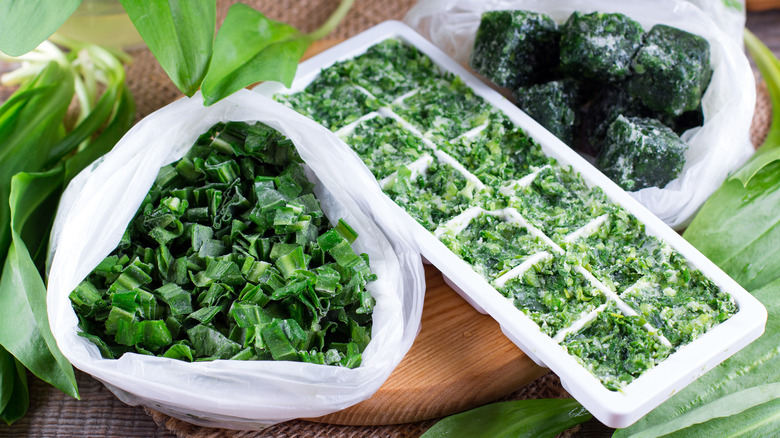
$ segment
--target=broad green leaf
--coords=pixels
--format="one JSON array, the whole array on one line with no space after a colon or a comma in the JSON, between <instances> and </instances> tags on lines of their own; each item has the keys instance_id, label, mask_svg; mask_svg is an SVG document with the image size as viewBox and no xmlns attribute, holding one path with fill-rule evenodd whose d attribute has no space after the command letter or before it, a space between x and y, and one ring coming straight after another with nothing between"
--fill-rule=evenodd
<instances>
[{"instance_id":1,"label":"broad green leaf","mask_svg":"<svg viewBox=\"0 0 780 438\"><path fill-rule=\"evenodd\" d=\"M31 171L39 171L48 160L51 146L64 136L62 122L74 94L73 73L69 68L64 68L55 62L50 62L35 79L27 85L20 88L17 92L30 98L23 100L17 100L13 97L0 108L0 200L7 200L10 195L11 178L18 172ZM4 201L0 203L0 261L8 249L11 239L10 230L10 212L8 203Z\"/></svg>"},{"instance_id":2,"label":"broad green leaf","mask_svg":"<svg viewBox=\"0 0 780 438\"><path fill-rule=\"evenodd\" d=\"M0 413L4 410L10 399L13 389L16 370L15 369L16 362L12 355L7 352L1 345L0 348Z\"/></svg>"},{"instance_id":3,"label":"broad green leaf","mask_svg":"<svg viewBox=\"0 0 780 438\"><path fill-rule=\"evenodd\" d=\"M216 0L119 0L135 27L159 63L177 87L188 96L192 96L198 89L207 71L212 50L216 25Z\"/></svg>"},{"instance_id":4,"label":"broad green leaf","mask_svg":"<svg viewBox=\"0 0 780 438\"><path fill-rule=\"evenodd\" d=\"M775 399L728 417L718 417L704 423L695 425L672 433L666 436L672 438L728 437L735 438L775 437L780 435L780 399Z\"/></svg>"},{"instance_id":5,"label":"broad green leaf","mask_svg":"<svg viewBox=\"0 0 780 438\"><path fill-rule=\"evenodd\" d=\"M313 40L310 36L301 33L289 25L269 19L259 12L248 6L239 3L231 6L225 20L217 34L211 66L203 82L202 88L205 104L210 105L247 86L262 81L278 81L289 87L295 74L298 63L303 54Z\"/></svg>"},{"instance_id":6,"label":"broad green leaf","mask_svg":"<svg viewBox=\"0 0 780 438\"><path fill-rule=\"evenodd\" d=\"M29 397L26 371L24 367L19 361L15 361L14 366L13 379L13 387L9 402L2 411L0 409L0 419L9 425L22 418L29 408Z\"/></svg>"},{"instance_id":7,"label":"broad green leaf","mask_svg":"<svg viewBox=\"0 0 780 438\"><path fill-rule=\"evenodd\" d=\"M780 430L780 419L777 409L762 409L767 403L777 407L777 398L769 402L767 394L777 390L776 386L780 380L780 346L777 341L777 335L780 331L780 279L752 293L764 304L769 314L765 333L759 338L682 390L630 427L616 431L614 438L644 436L645 431L662 430L665 424L691 425L681 431L682 436L716 436L706 432L716 423L725 430L729 428L736 430L745 429L749 432L755 426L775 433L753 435L749 433L745 436L776 436ZM741 414L721 417L730 413L737 411ZM769 382L774 385L764 389L752 389L766 387ZM717 436L726 436L718 431ZM713 409L701 409L706 406ZM650 433L653 437L659 434Z\"/></svg>"},{"instance_id":8,"label":"broad green leaf","mask_svg":"<svg viewBox=\"0 0 780 438\"><path fill-rule=\"evenodd\" d=\"M35 174L20 173L13 178L10 197L11 213L12 243L9 249L0 283L0 318L6 326L14 329L0 331L0 344L36 376L74 397L78 397L77 385L72 366L59 350L49 327L46 305L46 288L40 273L30 256L21 235L25 223L31 214L55 191L61 187L64 170L60 168L45 173Z\"/></svg>"},{"instance_id":9,"label":"broad green leaf","mask_svg":"<svg viewBox=\"0 0 780 438\"><path fill-rule=\"evenodd\" d=\"M119 99L115 104L113 115L106 126L94 140L85 148L65 161L65 167L66 171L65 178L63 185L67 185L79 172L95 160L111 150L113 147L132 126L135 118L135 103L131 94L128 88L124 86L121 91Z\"/></svg>"},{"instance_id":10,"label":"broad green leaf","mask_svg":"<svg viewBox=\"0 0 780 438\"><path fill-rule=\"evenodd\" d=\"M566 430L590 419L591 415L574 399L539 399L502 402L487 405L447 417L437 423L423 434L421 438L450 437L491 438L554 437Z\"/></svg>"},{"instance_id":11,"label":"broad green leaf","mask_svg":"<svg viewBox=\"0 0 780 438\"><path fill-rule=\"evenodd\" d=\"M780 226L780 162L775 162L765 167L756 173L745 187L740 180L733 179L727 180L705 203L682 236L693 245L747 290L757 289L780 277Z\"/></svg>"},{"instance_id":12,"label":"broad green leaf","mask_svg":"<svg viewBox=\"0 0 780 438\"><path fill-rule=\"evenodd\" d=\"M780 60L754 35L746 29L744 35L745 44L750 53L767 85L774 110L768 134L762 145L753 157L740 169L732 176L746 185L755 174L766 165L780 159L780 110L776 109L780 108Z\"/></svg>"},{"instance_id":13,"label":"broad green leaf","mask_svg":"<svg viewBox=\"0 0 780 438\"><path fill-rule=\"evenodd\" d=\"M52 35L70 16L80 4L82 0L58 0L54 1L40 0L0 0L0 50L10 56L20 56L32 50Z\"/></svg>"},{"instance_id":14,"label":"broad green leaf","mask_svg":"<svg viewBox=\"0 0 780 438\"><path fill-rule=\"evenodd\" d=\"M712 419L732 416L764 404L780 399L780 383L772 383L764 385L751 387L725 396L691 410L684 415L631 435L632 438L650 438L667 435ZM688 431L684 435L691 436L703 436L701 432ZM780 421L780 413L776 414L776 421Z\"/></svg>"}]
</instances>

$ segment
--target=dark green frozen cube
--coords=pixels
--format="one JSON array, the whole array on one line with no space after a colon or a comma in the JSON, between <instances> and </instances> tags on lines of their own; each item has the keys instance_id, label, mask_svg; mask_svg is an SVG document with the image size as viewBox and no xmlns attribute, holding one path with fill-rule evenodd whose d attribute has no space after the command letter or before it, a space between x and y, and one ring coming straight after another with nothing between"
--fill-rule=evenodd
<instances>
[{"instance_id":1,"label":"dark green frozen cube","mask_svg":"<svg viewBox=\"0 0 780 438\"><path fill-rule=\"evenodd\" d=\"M547 15L530 11L516 11L489 11L482 14L469 64L473 69L497 85L513 89L525 85L537 82L557 66L559 34L556 23Z\"/></svg>"},{"instance_id":2,"label":"dark green frozen cube","mask_svg":"<svg viewBox=\"0 0 780 438\"><path fill-rule=\"evenodd\" d=\"M631 97L624 86L625 81L612 86L604 87L589 104L585 113L582 118L582 123L584 130L583 134L595 156L602 149L607 131L611 123L620 115L627 117L643 116L643 106L639 100Z\"/></svg>"},{"instance_id":3,"label":"dark green frozen cube","mask_svg":"<svg viewBox=\"0 0 780 438\"><path fill-rule=\"evenodd\" d=\"M617 13L602 13L596 12L588 14L574 12L561 28L560 55L560 69L572 77L582 77L602 82L614 82L627 78L631 72L631 61L642 43L644 31L640 24L625 15Z\"/></svg>"},{"instance_id":4,"label":"dark green frozen cube","mask_svg":"<svg viewBox=\"0 0 780 438\"><path fill-rule=\"evenodd\" d=\"M648 187L662 187L678 176L685 162L684 156L687 146L672 130L655 119L636 117L625 117L621 115L610 125L606 135L604 147L597 159L596 165L601 171L625 190L632 191Z\"/></svg>"},{"instance_id":5,"label":"dark green frozen cube","mask_svg":"<svg viewBox=\"0 0 780 438\"><path fill-rule=\"evenodd\" d=\"M698 108L703 94L708 84L712 74L709 45L706 39L679 29L663 25L656 25L648 32L643 45L636 54L632 64L634 74L629 83L629 90L632 95L638 97L648 108L676 116Z\"/></svg>"},{"instance_id":6,"label":"dark green frozen cube","mask_svg":"<svg viewBox=\"0 0 780 438\"><path fill-rule=\"evenodd\" d=\"M576 129L579 98L579 86L576 81L569 79L563 79L540 84L517 88L513 94L517 102L517 106L561 140L568 145L572 146Z\"/></svg>"}]
</instances>

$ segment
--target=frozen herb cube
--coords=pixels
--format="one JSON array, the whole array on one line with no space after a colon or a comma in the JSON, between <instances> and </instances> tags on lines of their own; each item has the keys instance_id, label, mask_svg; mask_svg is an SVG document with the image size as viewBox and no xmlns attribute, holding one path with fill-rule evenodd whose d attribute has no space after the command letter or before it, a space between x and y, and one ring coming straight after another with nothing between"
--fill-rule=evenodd
<instances>
[{"instance_id":1,"label":"frozen herb cube","mask_svg":"<svg viewBox=\"0 0 780 438\"><path fill-rule=\"evenodd\" d=\"M591 189L586 185L580 175L569 168L555 166L542 168L528 185L509 185L513 190L513 197L509 204L517 209L525 218L559 244L569 234L584 226L589 222L606 213L608 204L606 197L599 188Z\"/></svg>"},{"instance_id":2,"label":"frozen herb cube","mask_svg":"<svg viewBox=\"0 0 780 438\"><path fill-rule=\"evenodd\" d=\"M345 142L358 154L377 179L382 179L394 172L401 166L409 163L421 157L427 149L422 140L404 128L395 120L379 116L362 122L356 126L353 131L344 138Z\"/></svg>"},{"instance_id":3,"label":"frozen herb cube","mask_svg":"<svg viewBox=\"0 0 780 438\"><path fill-rule=\"evenodd\" d=\"M573 77L582 77L602 82L612 82L624 79L631 73L631 61L641 45L644 31L641 25L623 14L594 12L589 14L574 12L561 27L560 56L561 70Z\"/></svg>"},{"instance_id":4,"label":"frozen herb cube","mask_svg":"<svg viewBox=\"0 0 780 438\"><path fill-rule=\"evenodd\" d=\"M468 171L475 175L486 184L494 187L503 185L505 181L518 179L527 174L534 168L546 165L550 161L543 153L539 144L502 115L493 114L489 121L489 125L473 136L465 136L450 142L441 142L437 146L460 162Z\"/></svg>"},{"instance_id":5,"label":"frozen herb cube","mask_svg":"<svg viewBox=\"0 0 780 438\"><path fill-rule=\"evenodd\" d=\"M610 125L618 116L633 117L644 115L644 107L639 100L632 97L626 89L626 83L622 82L617 84L604 87L594 98L587 107L582 123L584 130L584 134L595 155L602 149L607 131Z\"/></svg>"},{"instance_id":6,"label":"frozen herb cube","mask_svg":"<svg viewBox=\"0 0 780 438\"><path fill-rule=\"evenodd\" d=\"M678 176L685 164L685 153L688 147L675 132L655 119L619 116L609 127L606 135L604 146L597 159L596 166L607 176L625 190L633 191L648 187L663 187Z\"/></svg>"},{"instance_id":7,"label":"frozen herb cube","mask_svg":"<svg viewBox=\"0 0 780 438\"><path fill-rule=\"evenodd\" d=\"M277 100L326 127L334 131L377 109L381 104L373 97L368 95L353 85L346 83L339 85L332 85L325 81L320 82L314 81L305 91L286 96L277 96Z\"/></svg>"},{"instance_id":8,"label":"frozen herb cube","mask_svg":"<svg viewBox=\"0 0 780 438\"><path fill-rule=\"evenodd\" d=\"M606 297L585 278L563 259L555 257L536 264L517 277L506 282L499 290L504 295L511 299L516 307L522 311L538 324L542 332L552 336L571 325L607 301Z\"/></svg>"},{"instance_id":9,"label":"frozen herb cube","mask_svg":"<svg viewBox=\"0 0 780 438\"><path fill-rule=\"evenodd\" d=\"M549 248L538 236L532 234L520 224L507 221L503 218L486 213L482 213L470 221L466 227L458 232L449 230L440 237L442 241L450 250L472 266L476 272L489 280L494 280L519 265L531 255Z\"/></svg>"},{"instance_id":10,"label":"frozen herb cube","mask_svg":"<svg viewBox=\"0 0 780 438\"><path fill-rule=\"evenodd\" d=\"M458 77L450 76L446 78L436 78L425 83L419 91L393 106L392 110L408 121L427 137L436 141L453 139L485 123L495 110L469 87Z\"/></svg>"},{"instance_id":11,"label":"frozen herb cube","mask_svg":"<svg viewBox=\"0 0 780 438\"><path fill-rule=\"evenodd\" d=\"M654 327L660 330L673 346L677 347L689 343L714 326L726 320L736 312L736 304L710 280L703 276L700 271L689 268L680 255L675 252L671 254L669 262L664 264L655 272L659 275L645 277L622 294L621 298L639 313Z\"/></svg>"},{"instance_id":12,"label":"frozen herb cube","mask_svg":"<svg viewBox=\"0 0 780 438\"><path fill-rule=\"evenodd\" d=\"M404 76L413 87L406 91L413 89L424 83L431 77L440 77L442 74L440 70L427 55L424 54L414 47L406 44L398 39L390 38L375 45L369 48L363 56L372 58L389 60L393 65L396 71ZM401 95L383 86L383 90L391 93L390 97L395 98ZM372 78L381 82L386 80L379 76Z\"/></svg>"},{"instance_id":13,"label":"frozen herb cube","mask_svg":"<svg viewBox=\"0 0 780 438\"><path fill-rule=\"evenodd\" d=\"M475 185L472 181L467 180L463 174L451 166L434 159L430 166L415 175L405 166L401 167L384 188L385 193L424 227L430 231L434 231L438 226L459 214L471 206L479 203L479 195Z\"/></svg>"},{"instance_id":14,"label":"frozen herb cube","mask_svg":"<svg viewBox=\"0 0 780 438\"><path fill-rule=\"evenodd\" d=\"M489 11L482 14L480 25L477 32L469 65L496 85L513 89L517 87L537 82L550 74L557 64L559 34L554 21L547 15L530 11L514 10L516 11Z\"/></svg>"},{"instance_id":15,"label":"frozen herb cube","mask_svg":"<svg viewBox=\"0 0 780 438\"><path fill-rule=\"evenodd\" d=\"M517 102L517 106L561 140L568 145L572 145L578 121L579 91L579 85L574 80L567 79L547 82L542 84L521 87L515 90L513 94Z\"/></svg>"},{"instance_id":16,"label":"frozen herb cube","mask_svg":"<svg viewBox=\"0 0 780 438\"><path fill-rule=\"evenodd\" d=\"M582 331L568 335L561 344L572 355L579 359L588 370L600 380L606 388L615 391L619 390L662 361L671 353L671 349L662 343L659 338L650 333L643 328L644 321L641 317L623 315L613 302L602 311L595 320L589 323Z\"/></svg>"},{"instance_id":17,"label":"frozen herb cube","mask_svg":"<svg viewBox=\"0 0 780 438\"><path fill-rule=\"evenodd\" d=\"M632 63L634 74L629 83L629 90L633 96L639 97L648 108L678 116L687 111L695 110L699 107L702 95L708 84L712 73L710 58L709 44L706 39L679 29L660 24L653 27L648 33L642 46L638 51Z\"/></svg>"},{"instance_id":18,"label":"frozen herb cube","mask_svg":"<svg viewBox=\"0 0 780 438\"><path fill-rule=\"evenodd\" d=\"M566 249L569 258L587 269L600 281L617 292L622 292L642 278L653 274L661 268L658 267L668 259L669 246L652 236L647 235L643 224L621 207L611 207L605 223L588 235L567 244Z\"/></svg>"}]
</instances>

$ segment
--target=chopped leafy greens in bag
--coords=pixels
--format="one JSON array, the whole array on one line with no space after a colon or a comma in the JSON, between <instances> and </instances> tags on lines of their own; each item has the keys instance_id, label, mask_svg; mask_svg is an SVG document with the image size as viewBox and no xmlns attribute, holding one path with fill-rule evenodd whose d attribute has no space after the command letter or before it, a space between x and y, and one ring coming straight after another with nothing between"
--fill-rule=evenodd
<instances>
[{"instance_id":1,"label":"chopped leafy greens in bag","mask_svg":"<svg viewBox=\"0 0 780 438\"><path fill-rule=\"evenodd\" d=\"M254 360L284 360L357 367L370 338L374 300L365 285L375 279L365 255L357 255L350 246L358 234L342 220L332 227L323 213L292 142L266 125L231 122L217 124L201 137L184 158L163 168L114 252L104 259L70 295L84 335L97 345L105 358L116 358L129 351L191 361L223 359Z\"/></svg>"}]
</instances>

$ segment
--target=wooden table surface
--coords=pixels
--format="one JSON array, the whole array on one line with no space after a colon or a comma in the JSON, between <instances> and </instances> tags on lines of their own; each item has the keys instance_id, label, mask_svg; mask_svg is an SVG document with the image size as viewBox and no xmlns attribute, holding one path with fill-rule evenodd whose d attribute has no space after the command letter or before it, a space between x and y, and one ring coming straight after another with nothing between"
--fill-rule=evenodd
<instances>
[{"instance_id":1,"label":"wooden table surface","mask_svg":"<svg viewBox=\"0 0 780 438\"><path fill-rule=\"evenodd\" d=\"M25 417L10 427L0 426L0 437L14 437L54 435L59 436L82 436L97 437L120 436L169 437L176 436L167 429L155 423L142 407L134 407L123 404L101 384L87 375L77 371L77 377L82 400L74 400L31 376L30 381L30 409ZM780 58L780 9L757 12L748 12L747 27L757 35ZM584 427L574 436L606 436L611 432L594 420ZM371 434L371 428L365 428L362 435L351 435L360 436ZM392 429L383 428L381 433L392 434ZM62 422L62 417L72 418L74 421ZM0 100L6 97L0 94Z\"/></svg>"}]
</instances>

